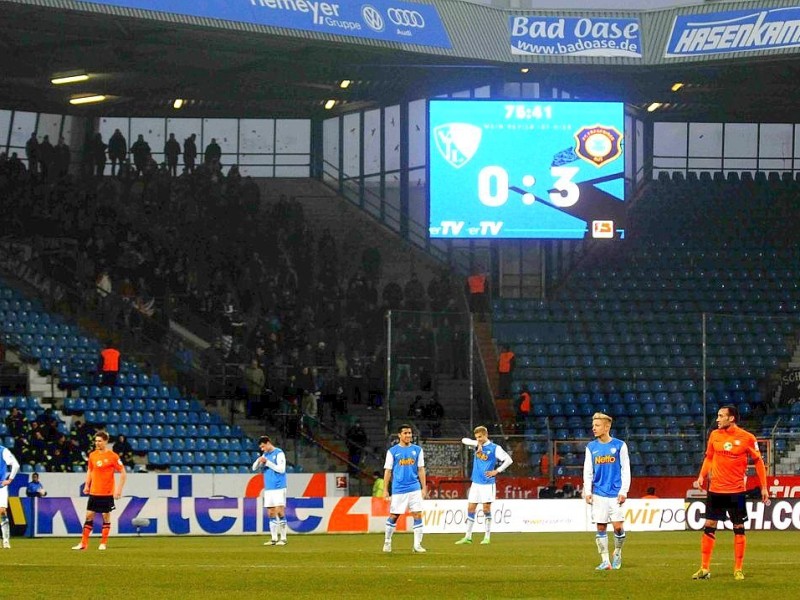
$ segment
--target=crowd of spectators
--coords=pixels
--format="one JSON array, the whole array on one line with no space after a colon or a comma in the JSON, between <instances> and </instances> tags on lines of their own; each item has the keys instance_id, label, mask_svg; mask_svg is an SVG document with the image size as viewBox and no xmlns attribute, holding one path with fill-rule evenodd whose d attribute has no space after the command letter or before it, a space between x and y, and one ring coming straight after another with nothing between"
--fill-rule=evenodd
<instances>
[{"instance_id":1,"label":"crowd of spectators","mask_svg":"<svg viewBox=\"0 0 800 600\"><path fill-rule=\"evenodd\" d=\"M78 466L81 470L85 465L90 443L94 432L83 423L77 423L68 435L59 426L59 421L50 408L45 410L34 419L28 420L20 409L13 406L5 420L9 434L15 438L15 445L11 450L22 465L44 466L47 471L56 472L71 472Z\"/></svg>"}]
</instances>

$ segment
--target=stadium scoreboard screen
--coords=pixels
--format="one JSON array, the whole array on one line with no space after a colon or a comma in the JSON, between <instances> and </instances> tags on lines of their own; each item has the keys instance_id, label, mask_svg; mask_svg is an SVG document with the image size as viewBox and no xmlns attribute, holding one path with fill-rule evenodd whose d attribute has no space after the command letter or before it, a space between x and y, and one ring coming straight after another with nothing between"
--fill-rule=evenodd
<instances>
[{"instance_id":1,"label":"stadium scoreboard screen","mask_svg":"<svg viewBox=\"0 0 800 600\"><path fill-rule=\"evenodd\" d=\"M618 239L625 237L624 128L624 104L615 102L480 100L430 100L428 104L429 230L430 238L483 238Z\"/></svg>"}]
</instances>

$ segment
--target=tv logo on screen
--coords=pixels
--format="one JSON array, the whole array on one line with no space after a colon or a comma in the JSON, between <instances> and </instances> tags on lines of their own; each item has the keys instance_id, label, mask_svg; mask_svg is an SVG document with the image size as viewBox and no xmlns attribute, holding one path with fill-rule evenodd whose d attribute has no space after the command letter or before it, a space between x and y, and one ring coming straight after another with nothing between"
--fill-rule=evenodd
<instances>
[{"instance_id":1,"label":"tv logo on screen","mask_svg":"<svg viewBox=\"0 0 800 600\"><path fill-rule=\"evenodd\" d=\"M442 157L452 166L457 169L467 164L477 151L482 137L482 129L475 125L464 123L450 123L436 126L433 131L437 149Z\"/></svg>"},{"instance_id":2,"label":"tv logo on screen","mask_svg":"<svg viewBox=\"0 0 800 600\"><path fill-rule=\"evenodd\" d=\"M603 220L592 221L592 238L611 239L614 237L614 225L613 221Z\"/></svg>"}]
</instances>

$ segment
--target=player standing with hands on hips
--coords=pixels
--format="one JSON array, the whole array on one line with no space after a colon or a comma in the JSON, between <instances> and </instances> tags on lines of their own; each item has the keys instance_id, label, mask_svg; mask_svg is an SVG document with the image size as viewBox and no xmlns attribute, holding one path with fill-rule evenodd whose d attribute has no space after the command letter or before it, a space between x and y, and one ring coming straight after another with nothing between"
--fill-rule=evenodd
<instances>
[{"instance_id":1,"label":"player standing with hands on hips","mask_svg":"<svg viewBox=\"0 0 800 600\"><path fill-rule=\"evenodd\" d=\"M264 544L282 546L287 544L287 524L285 514L287 484L286 475L286 459L283 450L274 446L269 437L265 435L259 438L259 447L263 454L252 464L252 471L264 469L264 506L268 512L271 541Z\"/></svg>"},{"instance_id":2,"label":"player standing with hands on hips","mask_svg":"<svg viewBox=\"0 0 800 600\"><path fill-rule=\"evenodd\" d=\"M761 490L761 499L766 504L770 503L766 477L766 471L755 436L738 426L739 412L736 406L729 405L719 408L717 415L717 429L710 433L704 460L696 484L701 489L706 488L706 476L710 478L706 503L705 521L701 543L701 568L693 574L692 579L711 579L710 564L715 542L717 522L729 518L733 526L734 540L734 580L744 580L743 563L746 543L744 522L748 519L745 498L745 480L749 455L753 459Z\"/></svg>"},{"instance_id":3,"label":"player standing with hands on hips","mask_svg":"<svg viewBox=\"0 0 800 600\"><path fill-rule=\"evenodd\" d=\"M413 528L413 553L426 553L421 544L423 537L423 523L422 519L423 499L427 494L427 489L423 449L412 442L413 433L411 425L403 424L398 428L399 442L387 451L384 469L384 500L391 500L388 518L386 524L383 552L390 553L392 549L392 539L398 518L407 511L411 513L414 521Z\"/></svg>"},{"instance_id":4,"label":"player standing with hands on hips","mask_svg":"<svg viewBox=\"0 0 800 600\"><path fill-rule=\"evenodd\" d=\"M481 544L489 544L490 540L492 519L491 504L496 498L496 487L495 476L504 471L514 462L503 448L489 440L487 427L479 426L474 429L475 439L462 438L462 444L475 448L470 490L468 496L467 529L464 537L455 543L459 545L472 543L472 533L477 505L482 503L485 520L485 534Z\"/></svg>"},{"instance_id":5,"label":"player standing with hands on hips","mask_svg":"<svg viewBox=\"0 0 800 600\"><path fill-rule=\"evenodd\" d=\"M613 437L609 434L613 418L603 413L597 412L592 416L592 432L596 439L587 444L585 458L583 475L584 497L587 503L591 505L591 517L597 528L596 539L597 548L601 556L601 562L595 570L620 569L622 564L622 549L626 536L623 526L624 522L624 506L631 483L630 464L627 443ZM614 531L614 551L610 562L607 532L607 523L612 523Z\"/></svg>"}]
</instances>

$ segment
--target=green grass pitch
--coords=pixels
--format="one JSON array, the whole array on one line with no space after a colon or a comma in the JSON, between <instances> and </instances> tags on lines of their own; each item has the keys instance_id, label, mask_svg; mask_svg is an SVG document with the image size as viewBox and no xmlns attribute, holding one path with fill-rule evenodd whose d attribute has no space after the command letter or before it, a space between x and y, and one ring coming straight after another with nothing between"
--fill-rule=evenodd
<instances>
[{"instance_id":1,"label":"green grass pitch","mask_svg":"<svg viewBox=\"0 0 800 600\"><path fill-rule=\"evenodd\" d=\"M494 534L491 545L479 545L482 534L478 532L472 546L455 546L458 535L427 535L424 540L426 555L411 554L411 533L395 534L393 554L382 554L382 534L290 536L287 547L262 546L266 537L171 537L111 538L107 552L97 551L98 537L93 537L88 551L71 551L77 539L14 539L11 550L0 550L3 569L2 598L48 599L109 598L116 600L180 599L331 598L335 600L354 598L488 598L590 598L625 599L746 598L797 599L800 568L800 532L749 532L744 581L735 582L732 577L732 532L720 530L709 581L691 581L691 575L699 566L700 532L630 533L626 542L623 567L618 571L594 572L599 561L592 534Z\"/></svg>"}]
</instances>

